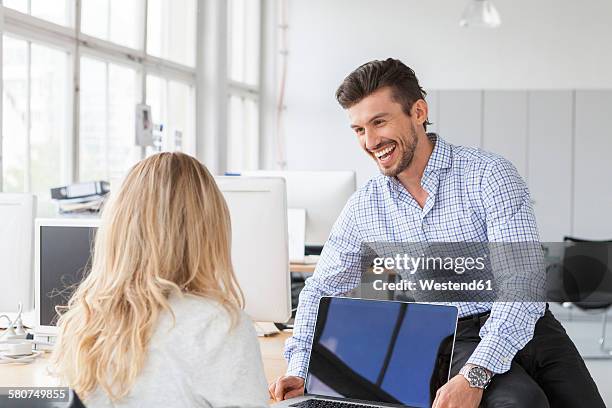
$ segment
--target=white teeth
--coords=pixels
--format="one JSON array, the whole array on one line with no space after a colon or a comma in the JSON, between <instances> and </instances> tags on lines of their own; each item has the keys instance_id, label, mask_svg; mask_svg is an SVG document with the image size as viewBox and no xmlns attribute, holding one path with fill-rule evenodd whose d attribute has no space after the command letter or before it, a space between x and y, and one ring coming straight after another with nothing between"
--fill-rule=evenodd
<instances>
[{"instance_id":1,"label":"white teeth","mask_svg":"<svg viewBox=\"0 0 612 408\"><path fill-rule=\"evenodd\" d=\"M380 158L386 154L392 151L395 147L395 145L393 145L379 152L376 152L375 155L378 158Z\"/></svg>"}]
</instances>

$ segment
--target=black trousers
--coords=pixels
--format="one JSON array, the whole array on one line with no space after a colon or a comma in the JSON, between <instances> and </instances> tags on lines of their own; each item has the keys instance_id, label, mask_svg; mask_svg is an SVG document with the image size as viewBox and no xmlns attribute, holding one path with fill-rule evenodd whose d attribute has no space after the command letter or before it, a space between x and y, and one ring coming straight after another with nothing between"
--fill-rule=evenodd
<instances>
[{"instance_id":1,"label":"black trousers","mask_svg":"<svg viewBox=\"0 0 612 408\"><path fill-rule=\"evenodd\" d=\"M494 376L490 385L484 392L480 408L524 407L535 408L605 408L605 405L593 380L582 358L562 326L548 309L545 315L539 319L535 327L534 337L515 357L508 372ZM451 371L451 377L457 374L466 362L480 341L479 332L488 317L489 316L476 316L459 320Z\"/></svg>"}]
</instances>

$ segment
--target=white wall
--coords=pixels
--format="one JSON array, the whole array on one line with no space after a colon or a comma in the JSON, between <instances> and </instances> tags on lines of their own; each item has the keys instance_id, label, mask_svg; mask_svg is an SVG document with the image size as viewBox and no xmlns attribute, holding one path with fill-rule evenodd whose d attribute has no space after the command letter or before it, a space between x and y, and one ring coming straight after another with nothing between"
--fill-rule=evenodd
<instances>
[{"instance_id":1,"label":"white wall","mask_svg":"<svg viewBox=\"0 0 612 408\"><path fill-rule=\"evenodd\" d=\"M289 0L289 58L284 125L288 168L293 169L358 169L360 183L377 169L356 147L356 141L349 130L346 116L334 100L334 91L345 75L362 63L375 58L398 57L414 69L426 89L586 89L612 88L612 50L609 45L612 34L612 2L607 0L590 0L586 2L571 0L493 0L502 17L502 26L494 30L459 28L458 21L468 0Z\"/></svg>"},{"instance_id":2,"label":"white wall","mask_svg":"<svg viewBox=\"0 0 612 408\"><path fill-rule=\"evenodd\" d=\"M295 97L295 91L308 90L307 95L317 101L323 96L330 96L341 78L358 65L371 59L393 56L401 59L415 69L423 85L431 89L599 88L612 86L612 55L609 44L612 33L612 3L608 0L591 0L584 2L573 0L493 0L502 17L502 26L493 30L460 28L458 22L468 0L289 0L290 50L290 97Z\"/></svg>"},{"instance_id":3,"label":"white wall","mask_svg":"<svg viewBox=\"0 0 612 408\"><path fill-rule=\"evenodd\" d=\"M288 169L353 169L357 171L360 185L377 172L375 165L359 148L355 137L349 129L346 115L334 100L334 92L345 75L367 60L391 57L399 58L416 71L422 86L430 90L465 90L479 101L483 90L541 90L612 89L612 48L608 45L612 34L612 0L592 0L583 3L573 0L493 0L502 17L502 27L493 30L459 28L458 21L468 0L378 0L289 0L289 61L284 122ZM452 141L455 120L440 117L442 136ZM494 150L505 143L483 143L483 135L461 135L460 139L480 141L486 149ZM433 92L430 100L433 111L450 103ZM483 126L464 127L481 132L489 127L485 114ZM480 101L472 105L480 115ZM516 163L527 170L527 162ZM532 142L523 140L526 149ZM544 161L556 160L547 156Z\"/></svg>"}]
</instances>

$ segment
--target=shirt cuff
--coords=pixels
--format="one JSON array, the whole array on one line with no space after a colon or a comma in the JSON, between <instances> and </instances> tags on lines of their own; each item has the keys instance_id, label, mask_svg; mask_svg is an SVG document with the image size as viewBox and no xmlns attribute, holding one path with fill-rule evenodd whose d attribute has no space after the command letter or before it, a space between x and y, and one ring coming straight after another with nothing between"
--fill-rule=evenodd
<instances>
[{"instance_id":1,"label":"shirt cuff","mask_svg":"<svg viewBox=\"0 0 612 408\"><path fill-rule=\"evenodd\" d=\"M309 354L308 350L296 350L291 353L288 364L286 375L291 376L296 376L305 379L307 374L307 370L308 364Z\"/></svg>"},{"instance_id":2,"label":"shirt cuff","mask_svg":"<svg viewBox=\"0 0 612 408\"><path fill-rule=\"evenodd\" d=\"M504 339L497 336L487 335L480 342L468 360L466 364L473 364L484 368L495 374L501 374L506 372L510 369L512 360L518 351L511 343Z\"/></svg>"}]
</instances>

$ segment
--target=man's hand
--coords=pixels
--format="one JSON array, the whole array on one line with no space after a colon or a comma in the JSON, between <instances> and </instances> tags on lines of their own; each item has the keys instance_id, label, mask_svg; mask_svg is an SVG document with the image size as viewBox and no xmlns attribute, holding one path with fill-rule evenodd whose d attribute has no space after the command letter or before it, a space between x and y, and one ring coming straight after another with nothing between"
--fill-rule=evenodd
<instances>
[{"instance_id":1,"label":"man's hand","mask_svg":"<svg viewBox=\"0 0 612 408\"><path fill-rule=\"evenodd\" d=\"M432 408L478 408L483 395L483 390L479 388L474 388L470 386L466 378L462 375L458 374L438 390Z\"/></svg>"},{"instance_id":2,"label":"man's hand","mask_svg":"<svg viewBox=\"0 0 612 408\"><path fill-rule=\"evenodd\" d=\"M304 393L304 379L300 377L294 376L281 376L274 382L269 385L269 391L271 398L275 401L280 401L291 398L303 395Z\"/></svg>"}]
</instances>

